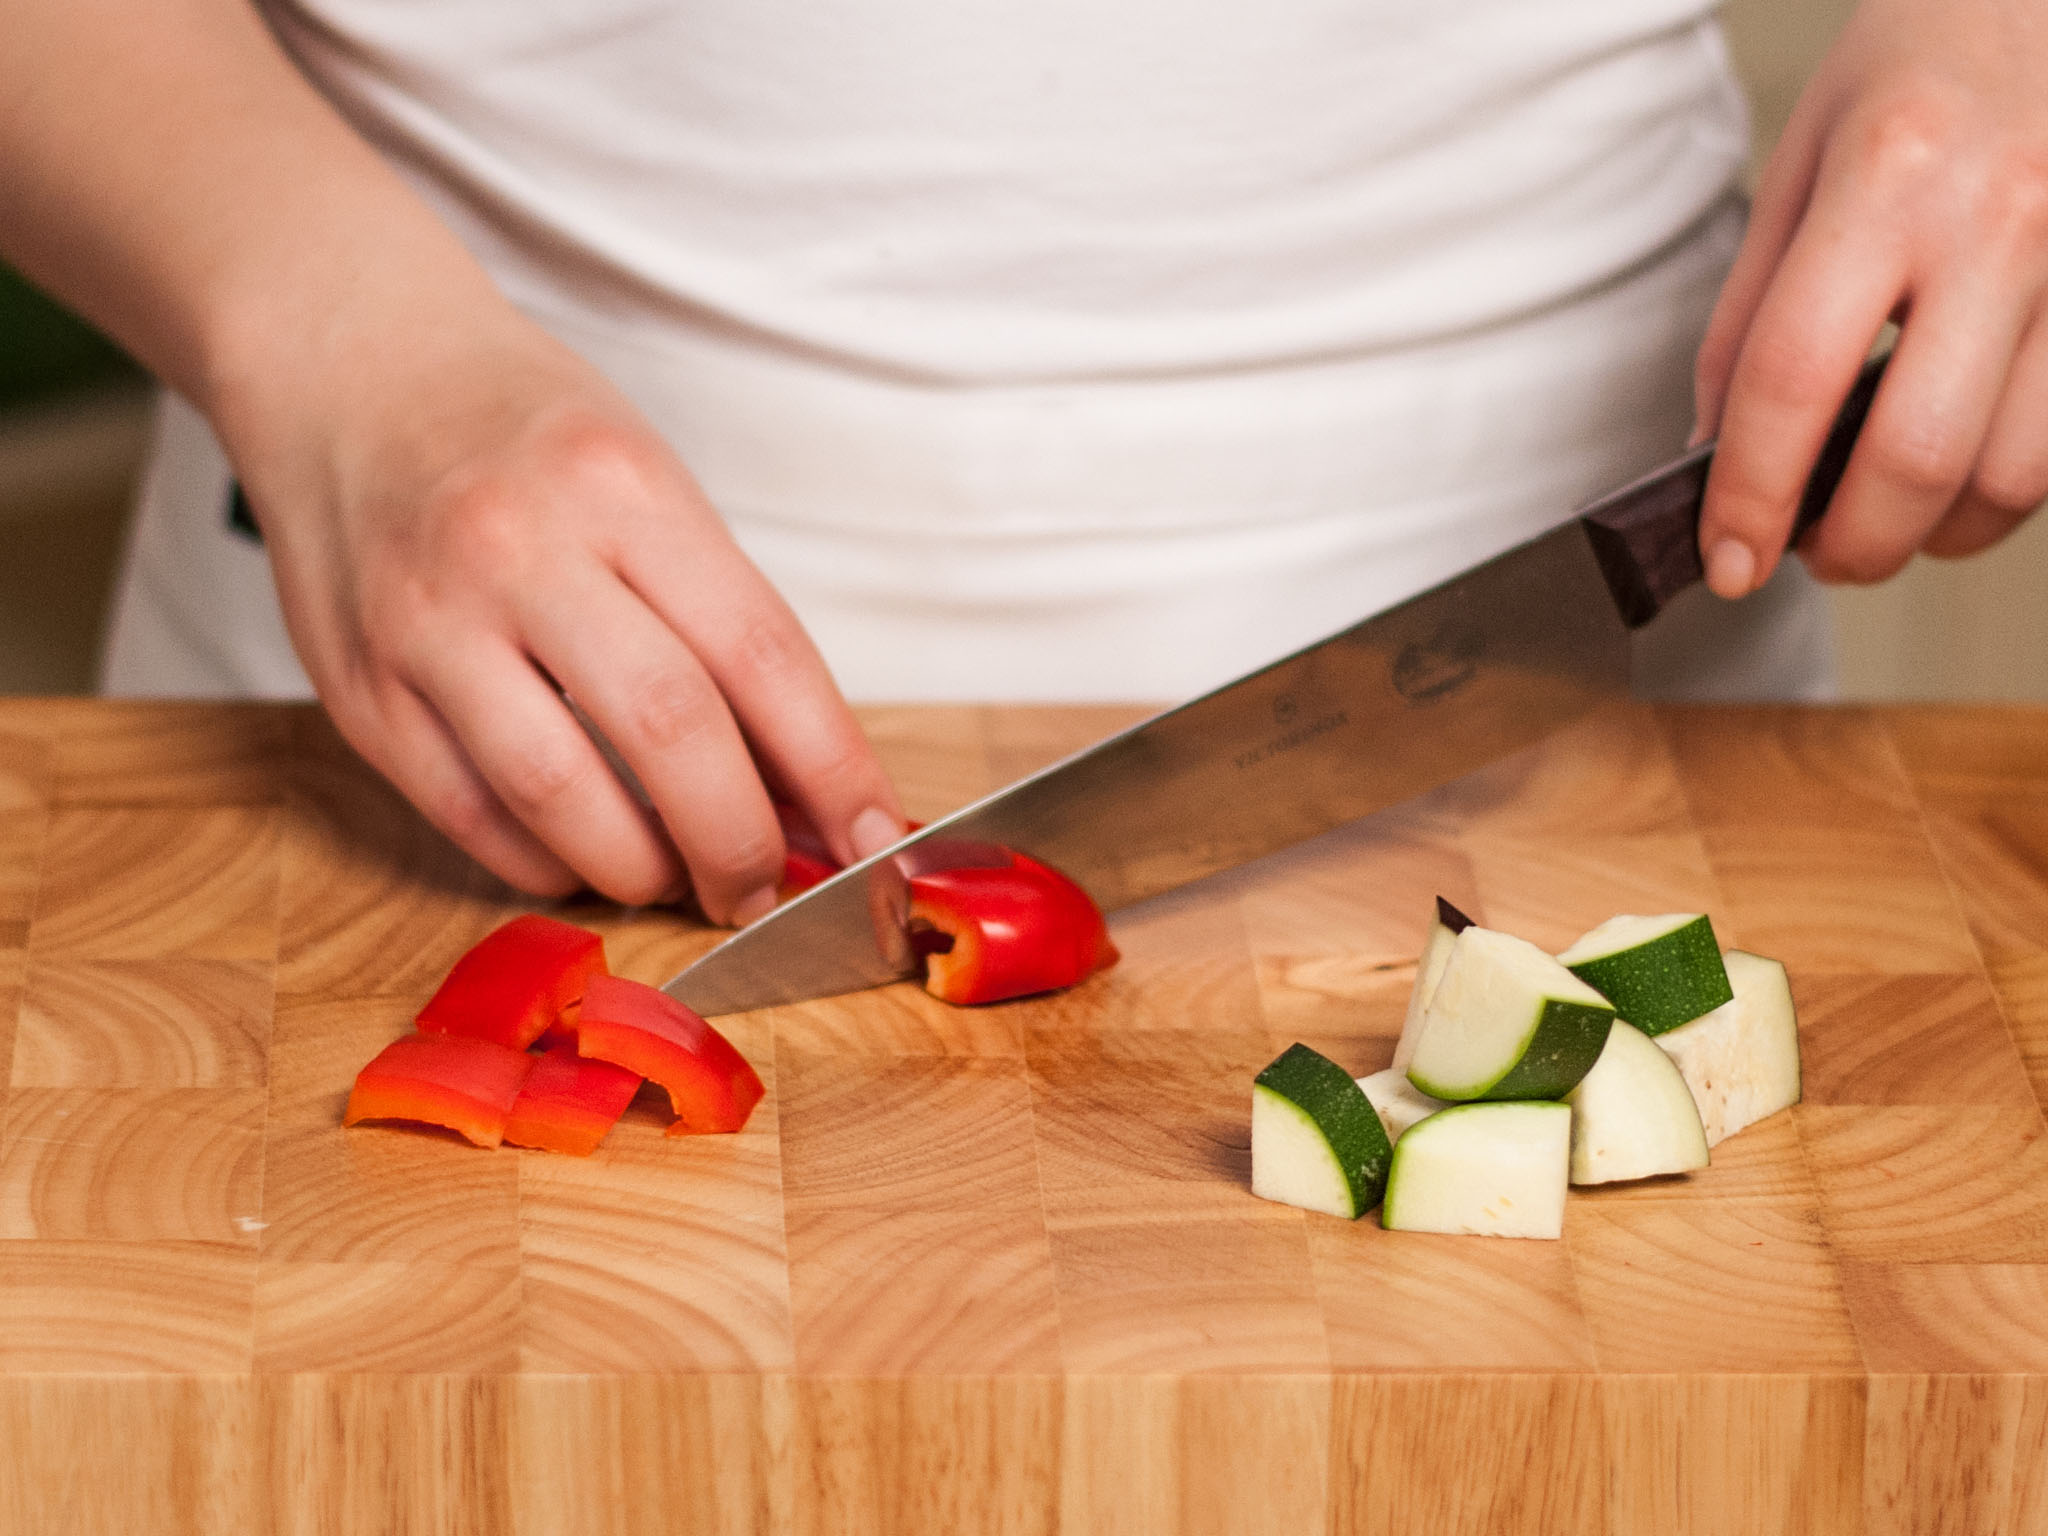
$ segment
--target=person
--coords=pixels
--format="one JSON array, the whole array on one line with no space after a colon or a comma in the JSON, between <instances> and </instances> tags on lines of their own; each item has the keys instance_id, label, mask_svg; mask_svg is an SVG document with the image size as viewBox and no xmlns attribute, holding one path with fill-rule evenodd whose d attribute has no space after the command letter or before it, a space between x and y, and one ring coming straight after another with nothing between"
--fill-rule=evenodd
<instances>
[{"instance_id":1,"label":"person","mask_svg":"<svg viewBox=\"0 0 2048 1536\"><path fill-rule=\"evenodd\" d=\"M136 691L317 692L346 738L458 843L515 886L647 902L691 890L714 920L745 922L770 906L782 848L770 796L793 798L843 859L888 843L902 811L844 697L1174 697L1211 685L1515 543L1678 444L1690 416L1720 443L1701 531L1710 588L1746 604L1685 619L1691 687L1813 692L1827 667L1811 589L1772 573L1824 430L1881 326L1902 323L1896 358L1832 510L1803 553L1823 580L1879 580L1920 550L1954 556L1994 543L2048 493L2048 22L2036 0L1864 0L1803 97L1742 229L1742 116L1707 1L1303 0L1275 9L1163 0L1044 0L1015 8L944 0L595 0L574 8L501 0L12 0L0 63L0 250L127 345L171 388L110 646L109 683ZM599 725L652 797L637 803L565 702Z\"/></svg>"}]
</instances>

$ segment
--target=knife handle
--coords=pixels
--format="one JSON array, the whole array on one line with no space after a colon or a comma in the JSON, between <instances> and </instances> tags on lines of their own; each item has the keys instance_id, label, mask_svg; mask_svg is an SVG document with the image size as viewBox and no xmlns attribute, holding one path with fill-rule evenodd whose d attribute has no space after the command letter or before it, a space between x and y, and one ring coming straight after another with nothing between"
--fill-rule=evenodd
<instances>
[{"instance_id":1,"label":"knife handle","mask_svg":"<svg viewBox=\"0 0 2048 1536\"><path fill-rule=\"evenodd\" d=\"M1672 598L1705 576L1699 546L1699 520L1715 445L1708 442L1665 469L1604 499L1580 516L1624 619L1634 629L1650 623ZM1794 548L1825 514L1844 473L1890 358L1889 350L1866 363L1851 388L1823 446L1801 498L1786 549Z\"/></svg>"}]
</instances>

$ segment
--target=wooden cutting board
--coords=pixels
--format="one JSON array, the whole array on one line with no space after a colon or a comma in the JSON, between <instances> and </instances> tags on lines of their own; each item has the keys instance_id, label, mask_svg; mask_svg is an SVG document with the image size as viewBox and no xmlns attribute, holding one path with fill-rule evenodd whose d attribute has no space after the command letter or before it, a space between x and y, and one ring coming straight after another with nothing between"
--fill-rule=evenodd
<instances>
[{"instance_id":1,"label":"wooden cutting board","mask_svg":"<svg viewBox=\"0 0 2048 1536\"><path fill-rule=\"evenodd\" d=\"M408 1022L453 958L518 904L467 865L300 709L11 702L0 713L0 1493L0 1531L689 1533L1612 1532L2048 1531L2048 714L1997 710L1618 710L1422 802L1117 917L1124 964L1066 996L954 1011L905 986L728 1020L771 1092L743 1135L670 1142L643 1104L592 1160L470 1148L438 1134L338 1124L353 1071ZM1281 1047L1301 1038L1363 1074L1387 1062L1435 893L1551 948L1617 911L1710 910L1724 939L1786 960L1802 1012L1807 1101L1724 1145L1697 1177L1575 1195L1561 1244L1393 1234L1258 1202L1247 1193L1249 1079ZM916 815L941 812L1122 722L1118 712L904 708L867 715ZM658 982L713 939L680 919L586 906L568 914L605 931L615 970Z\"/></svg>"}]
</instances>

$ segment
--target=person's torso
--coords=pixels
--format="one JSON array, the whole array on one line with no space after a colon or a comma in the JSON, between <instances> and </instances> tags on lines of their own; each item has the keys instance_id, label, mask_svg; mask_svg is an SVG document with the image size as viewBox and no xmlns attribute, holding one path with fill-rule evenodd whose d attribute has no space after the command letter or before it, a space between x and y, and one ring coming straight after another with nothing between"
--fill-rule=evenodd
<instances>
[{"instance_id":1,"label":"person's torso","mask_svg":"<svg viewBox=\"0 0 2048 1536\"><path fill-rule=\"evenodd\" d=\"M1406 595L1529 535L1678 444L1689 414L1689 358L1740 224L1727 199L1745 154L1744 116L1706 0L1292 0L1261 7L1196 0L262 0L307 74L403 169L518 304L615 379L691 466L747 551L792 601L849 691L861 697L1173 697L1190 693ZM204 569L173 582L165 553L162 607L189 628L211 623ZM211 502L183 514L194 531L219 523Z\"/></svg>"},{"instance_id":2,"label":"person's torso","mask_svg":"<svg viewBox=\"0 0 2048 1536\"><path fill-rule=\"evenodd\" d=\"M1741 163L1744 130L1704 0L1295 0L1260 7L1214 0L555 0L269 0L273 19L307 70L380 141L414 164L510 285L686 325L723 325L841 366L921 380L1018 383L1280 366L1414 344L1506 320L1572 297L1642 260L1696 220Z\"/></svg>"}]
</instances>

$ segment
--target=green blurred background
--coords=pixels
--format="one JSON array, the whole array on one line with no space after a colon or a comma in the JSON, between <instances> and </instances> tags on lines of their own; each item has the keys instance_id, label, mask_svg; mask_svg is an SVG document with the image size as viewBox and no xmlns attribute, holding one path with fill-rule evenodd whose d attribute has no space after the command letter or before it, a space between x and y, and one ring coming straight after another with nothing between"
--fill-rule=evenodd
<instances>
[{"instance_id":1,"label":"green blurred background","mask_svg":"<svg viewBox=\"0 0 2048 1536\"><path fill-rule=\"evenodd\" d=\"M0 693L83 693L92 689L103 621L149 421L147 378L115 346L39 293L16 273L0 264Z\"/></svg>"},{"instance_id":2,"label":"green blurred background","mask_svg":"<svg viewBox=\"0 0 2048 1536\"><path fill-rule=\"evenodd\" d=\"M0 410L27 401L40 400L135 374L134 365L112 344L41 294L10 268L0 264Z\"/></svg>"}]
</instances>

